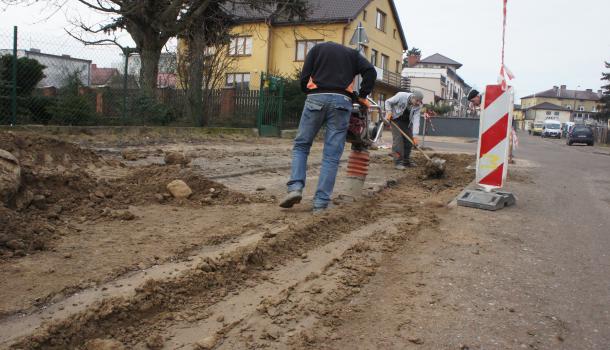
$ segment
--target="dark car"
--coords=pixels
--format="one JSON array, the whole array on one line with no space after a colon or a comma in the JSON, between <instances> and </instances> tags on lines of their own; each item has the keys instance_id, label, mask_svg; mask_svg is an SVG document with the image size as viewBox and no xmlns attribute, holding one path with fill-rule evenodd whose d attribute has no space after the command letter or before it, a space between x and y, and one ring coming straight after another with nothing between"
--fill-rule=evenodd
<instances>
[{"instance_id":1,"label":"dark car","mask_svg":"<svg viewBox=\"0 0 610 350\"><path fill-rule=\"evenodd\" d=\"M569 145L576 143L584 143L590 146L593 146L594 142L593 132L592 129L584 125L575 125L572 129L568 134L566 143Z\"/></svg>"}]
</instances>

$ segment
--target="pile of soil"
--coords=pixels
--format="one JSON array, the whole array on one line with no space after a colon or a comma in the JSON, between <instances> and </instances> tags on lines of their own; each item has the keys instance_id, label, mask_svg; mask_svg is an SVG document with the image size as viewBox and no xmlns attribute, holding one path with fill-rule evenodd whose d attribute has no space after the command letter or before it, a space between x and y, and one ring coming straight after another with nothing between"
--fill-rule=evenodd
<instances>
[{"instance_id":1,"label":"pile of soil","mask_svg":"<svg viewBox=\"0 0 610 350\"><path fill-rule=\"evenodd\" d=\"M186 203L206 205L215 204L220 204L224 205L248 203L260 200L247 195L229 190L226 186L201 176L188 168L183 168L178 165L165 166L151 165L136 170L127 177L111 181L108 185L121 201L137 204L143 204L157 201L162 203L169 202L180 204ZM187 202L171 197L166 188L167 183L177 179L184 181L191 189L193 193Z\"/></svg>"},{"instance_id":2,"label":"pile of soil","mask_svg":"<svg viewBox=\"0 0 610 350\"><path fill-rule=\"evenodd\" d=\"M106 161L93 151L81 148L77 145L52 138L35 135L0 132L0 148L9 151L20 161L22 179L19 191L6 208L0 205L0 258L25 255L29 252L48 248L50 241L59 233L69 234L70 229L69 220L90 221L101 219L116 220L131 220L136 218L129 210L129 205L156 203L178 205L220 205L249 203L260 199L228 190L225 186L198 175L190 169L178 166L150 166L129 170L128 176L110 180L95 177L95 170L104 167L125 167L120 162ZM175 199L167 192L166 185L176 179L183 180L194 192L188 199Z\"/></svg>"},{"instance_id":3,"label":"pile of soil","mask_svg":"<svg viewBox=\"0 0 610 350\"><path fill-rule=\"evenodd\" d=\"M52 168L61 170L95 166L98 167L109 164L94 152L90 150L82 149L78 145L57 139L34 134L6 132L0 132L0 148L12 153L19 160L22 167L37 168Z\"/></svg>"}]
</instances>

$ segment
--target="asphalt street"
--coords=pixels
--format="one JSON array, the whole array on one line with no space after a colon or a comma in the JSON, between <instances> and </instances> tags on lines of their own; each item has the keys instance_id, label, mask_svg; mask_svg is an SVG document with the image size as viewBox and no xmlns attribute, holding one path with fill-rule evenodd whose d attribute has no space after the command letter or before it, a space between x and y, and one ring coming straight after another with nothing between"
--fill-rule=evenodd
<instances>
[{"instance_id":1,"label":"asphalt street","mask_svg":"<svg viewBox=\"0 0 610 350\"><path fill-rule=\"evenodd\" d=\"M544 260L539 268L554 272L538 285L532 285L532 292L540 293L550 309L564 321L571 334L566 340L566 348L577 349L610 349L610 147L567 146L564 139L558 140L543 139L521 133L521 145L516 152L517 165L520 161L529 167L532 183L509 183L520 198L520 203L512 214L523 238L531 242L535 253Z\"/></svg>"},{"instance_id":2,"label":"asphalt street","mask_svg":"<svg viewBox=\"0 0 610 350\"><path fill-rule=\"evenodd\" d=\"M329 349L549 349L585 349L610 350L610 147L567 146L564 140L547 140L520 132L520 146L515 152L516 164L510 166L506 189L517 196L517 205L494 212L458 206L440 216L440 226L423 230L407 244L385 260L376 276L353 303L355 309L371 311L350 313L348 322L339 329L337 337L344 340L328 345ZM438 151L474 152L477 144L458 142L431 142L427 145ZM354 345L353 337L359 337L358 345Z\"/></svg>"}]
</instances>

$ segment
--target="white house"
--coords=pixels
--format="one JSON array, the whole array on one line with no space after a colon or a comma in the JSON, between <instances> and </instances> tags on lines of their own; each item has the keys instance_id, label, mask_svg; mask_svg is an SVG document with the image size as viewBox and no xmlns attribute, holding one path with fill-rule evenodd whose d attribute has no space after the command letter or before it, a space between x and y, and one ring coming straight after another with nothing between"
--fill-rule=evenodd
<instances>
[{"instance_id":1,"label":"white house","mask_svg":"<svg viewBox=\"0 0 610 350\"><path fill-rule=\"evenodd\" d=\"M33 48L29 50L17 50L17 58L26 57L37 60L41 64L45 66L44 73L45 77L39 82L38 87L47 87L51 86L59 88L65 85L66 80L70 74L78 73L80 80L84 86L90 86L91 82L91 65L92 61L73 57L69 55L57 55L45 53ZM12 50L8 49L1 49L0 55L12 54Z\"/></svg>"},{"instance_id":2,"label":"white house","mask_svg":"<svg viewBox=\"0 0 610 350\"><path fill-rule=\"evenodd\" d=\"M402 76L411 80L411 89L416 89L421 91L424 95L424 103L433 103L440 100L454 107L453 115L464 115L468 105L465 97L471 88L456 72L463 65L441 54L436 53L419 61L419 56L409 56L409 67L403 69Z\"/></svg>"},{"instance_id":3,"label":"white house","mask_svg":"<svg viewBox=\"0 0 610 350\"><path fill-rule=\"evenodd\" d=\"M547 120L555 120L559 121L563 124L570 121L571 110L567 108L563 107L548 102L544 102L537 105L525 109L525 119L530 121L537 122L541 122Z\"/></svg>"}]
</instances>

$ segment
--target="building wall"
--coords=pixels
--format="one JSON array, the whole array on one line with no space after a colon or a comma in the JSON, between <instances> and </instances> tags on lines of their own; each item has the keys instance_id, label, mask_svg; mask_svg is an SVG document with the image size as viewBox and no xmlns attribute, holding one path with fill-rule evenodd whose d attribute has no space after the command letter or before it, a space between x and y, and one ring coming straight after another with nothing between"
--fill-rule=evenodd
<instances>
[{"instance_id":1,"label":"building wall","mask_svg":"<svg viewBox=\"0 0 610 350\"><path fill-rule=\"evenodd\" d=\"M579 106L583 106L586 112L591 112L599 110L599 104L597 101L583 100L566 99L552 98L531 97L529 98L521 99L522 108L528 108L537 105L541 103L548 102L559 106L574 109L577 113L578 111Z\"/></svg>"},{"instance_id":2,"label":"building wall","mask_svg":"<svg viewBox=\"0 0 610 350\"><path fill-rule=\"evenodd\" d=\"M302 68L304 62L296 60L296 52L297 40L319 40L336 42L348 46L351 38L359 22L365 28L369 41L364 50L365 55L369 61L372 48L378 51L378 66L381 66L381 54L388 56L388 71L400 74L404 47L388 0L374 0L359 14L355 20L348 23L277 25L272 27L264 23L242 24L233 28L231 34L238 36L252 36L252 55L238 57L232 67L227 68L227 73L250 73L250 89L260 89L260 76L262 72L267 72L291 77ZM398 88L383 87L377 84L372 94L373 99L377 100L381 94L388 98L397 92ZM375 28L377 8L386 14L386 25L385 32ZM184 51L184 43L182 40L179 44L180 51ZM396 61L400 65L396 70ZM366 10L366 19L364 14Z\"/></svg>"},{"instance_id":3,"label":"building wall","mask_svg":"<svg viewBox=\"0 0 610 350\"><path fill-rule=\"evenodd\" d=\"M389 57L388 67L388 71L400 74L402 69L402 61L403 51L408 49L402 45L397 24L393 16L390 4L388 0L374 0L358 15L356 19L347 26L345 36L344 45L349 45L349 42L359 23L362 23L368 36L369 42L365 50L365 55L370 61L372 48L378 51L378 62L377 66L381 68L381 55L383 54ZM385 32L376 28L376 15L378 9L386 14L386 25ZM400 63L398 72L395 65L396 60ZM364 17L366 11L366 20Z\"/></svg>"},{"instance_id":4,"label":"building wall","mask_svg":"<svg viewBox=\"0 0 610 350\"><path fill-rule=\"evenodd\" d=\"M252 36L252 54L248 56L236 56L232 67L227 67L227 73L250 73L250 89L259 89L261 73L269 70L268 62L270 62L269 53L269 46L271 29L266 23L253 23L238 25L231 30L232 35L241 36Z\"/></svg>"},{"instance_id":5,"label":"building wall","mask_svg":"<svg viewBox=\"0 0 610 350\"><path fill-rule=\"evenodd\" d=\"M412 77L411 80L411 90L418 90L422 92L424 96L423 103L428 104L434 103L435 99L433 98L436 96L440 96L442 85L441 87L440 77L436 78L429 77Z\"/></svg>"},{"instance_id":6,"label":"building wall","mask_svg":"<svg viewBox=\"0 0 610 350\"><path fill-rule=\"evenodd\" d=\"M468 106L462 105L463 99L468 91L466 89L466 85L451 75L456 73L449 74L448 68L413 67L404 69L402 75L411 78L411 85L414 90L416 85L424 88L433 90L437 97L448 100L454 100L455 106L459 109L464 109ZM431 92L429 97L424 100L424 103L429 103L433 101L433 98L430 98ZM457 101L453 97L453 92L457 92Z\"/></svg>"},{"instance_id":7,"label":"building wall","mask_svg":"<svg viewBox=\"0 0 610 350\"><path fill-rule=\"evenodd\" d=\"M69 75L78 72L79 78L84 86L90 86L91 80L91 61L75 58L68 56L53 55L26 50L17 50L17 58L26 57L36 60L41 64L45 66L44 73L45 77L39 82L38 87L47 87L52 86L58 88L64 86ZM12 50L4 49L0 51L0 55L12 54Z\"/></svg>"},{"instance_id":8,"label":"building wall","mask_svg":"<svg viewBox=\"0 0 610 350\"><path fill-rule=\"evenodd\" d=\"M535 110L534 119L535 122L547 120L548 119L559 120L562 124L570 121L570 111L556 111L552 110L538 109L540 110Z\"/></svg>"},{"instance_id":9,"label":"building wall","mask_svg":"<svg viewBox=\"0 0 610 350\"><path fill-rule=\"evenodd\" d=\"M338 43L343 43L343 33L345 28L345 24L312 24L310 25L284 26L276 26L272 28L271 41L271 57L269 71L273 73L292 76L296 72L302 69L304 62L296 60L297 40L317 40L330 41Z\"/></svg>"}]
</instances>

